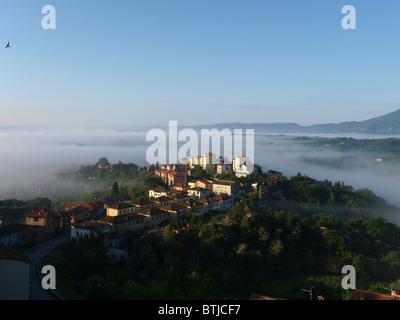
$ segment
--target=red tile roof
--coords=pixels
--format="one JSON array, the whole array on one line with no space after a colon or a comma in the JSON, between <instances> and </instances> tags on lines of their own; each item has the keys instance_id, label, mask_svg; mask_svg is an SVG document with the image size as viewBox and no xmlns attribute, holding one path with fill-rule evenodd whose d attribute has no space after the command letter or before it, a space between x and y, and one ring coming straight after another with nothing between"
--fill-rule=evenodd
<instances>
[{"instance_id":1,"label":"red tile roof","mask_svg":"<svg viewBox=\"0 0 400 320\"><path fill-rule=\"evenodd\" d=\"M104 222L100 221L83 221L85 222L81 222L74 225L74 227L78 228L89 229L97 229L106 226L106 225Z\"/></svg>"},{"instance_id":2,"label":"red tile roof","mask_svg":"<svg viewBox=\"0 0 400 320\"><path fill-rule=\"evenodd\" d=\"M50 209L46 208L42 208L42 209L37 210L30 213L28 213L23 216L28 217L35 217L46 218L50 216L54 216L58 217L62 216L60 214Z\"/></svg>"},{"instance_id":3,"label":"red tile roof","mask_svg":"<svg viewBox=\"0 0 400 320\"><path fill-rule=\"evenodd\" d=\"M155 201L148 199L140 199L142 200L131 201L130 204L132 204L134 206L140 206L144 205L155 204Z\"/></svg>"},{"instance_id":4,"label":"red tile roof","mask_svg":"<svg viewBox=\"0 0 400 320\"><path fill-rule=\"evenodd\" d=\"M120 202L122 203L118 203L108 206L108 208L113 209L121 210L122 209L132 208L132 205L124 202Z\"/></svg>"},{"instance_id":5,"label":"red tile roof","mask_svg":"<svg viewBox=\"0 0 400 320\"><path fill-rule=\"evenodd\" d=\"M174 204L165 206L159 208L160 210L173 211L177 211L182 209L186 209L186 206L185 206L178 204Z\"/></svg>"},{"instance_id":6,"label":"red tile roof","mask_svg":"<svg viewBox=\"0 0 400 320\"><path fill-rule=\"evenodd\" d=\"M65 210L68 211L69 211L77 207L83 207L85 208L92 209L92 207L89 203L85 203L75 202L76 203L71 203L67 205L66 204Z\"/></svg>"},{"instance_id":7,"label":"red tile roof","mask_svg":"<svg viewBox=\"0 0 400 320\"><path fill-rule=\"evenodd\" d=\"M353 293L354 300L400 300L400 296L392 295L385 294L372 292L355 289L354 289L352 293Z\"/></svg>"},{"instance_id":8,"label":"red tile roof","mask_svg":"<svg viewBox=\"0 0 400 320\"><path fill-rule=\"evenodd\" d=\"M142 210L137 212L137 214L141 215L141 214L148 215L152 216L161 214L165 214L165 211L161 210L157 208L150 208L152 209L148 209ZM142 217L144 216L140 216Z\"/></svg>"},{"instance_id":9,"label":"red tile roof","mask_svg":"<svg viewBox=\"0 0 400 320\"><path fill-rule=\"evenodd\" d=\"M249 300L286 300L288 299L278 297L274 297L261 295L255 293L251 293L250 298L249 296Z\"/></svg>"},{"instance_id":10,"label":"red tile roof","mask_svg":"<svg viewBox=\"0 0 400 320\"><path fill-rule=\"evenodd\" d=\"M6 259L7 260L11 260L22 261L28 263L32 263L33 261L26 255L0 242L0 260Z\"/></svg>"},{"instance_id":11,"label":"red tile roof","mask_svg":"<svg viewBox=\"0 0 400 320\"><path fill-rule=\"evenodd\" d=\"M179 172L173 171L171 171L167 174L174 176L180 177L184 177L184 174L183 174Z\"/></svg>"}]
</instances>

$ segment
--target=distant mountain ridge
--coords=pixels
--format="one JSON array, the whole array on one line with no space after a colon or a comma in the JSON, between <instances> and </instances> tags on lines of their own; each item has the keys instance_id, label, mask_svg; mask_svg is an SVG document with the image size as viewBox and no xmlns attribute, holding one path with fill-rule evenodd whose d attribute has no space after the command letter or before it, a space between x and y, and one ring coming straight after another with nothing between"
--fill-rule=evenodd
<instances>
[{"instance_id":1,"label":"distant mountain ridge","mask_svg":"<svg viewBox=\"0 0 400 320\"><path fill-rule=\"evenodd\" d=\"M224 128L235 129L253 129L257 132L276 133L307 133L312 134L323 133L330 134L350 133L369 134L392 135L400 135L400 109L385 115L363 121L358 121L344 122L336 124L332 123L324 124L319 124L308 126L303 126L296 123L222 123L211 125L196 126L191 128L197 129L204 128L210 129L215 128L220 130Z\"/></svg>"}]
</instances>

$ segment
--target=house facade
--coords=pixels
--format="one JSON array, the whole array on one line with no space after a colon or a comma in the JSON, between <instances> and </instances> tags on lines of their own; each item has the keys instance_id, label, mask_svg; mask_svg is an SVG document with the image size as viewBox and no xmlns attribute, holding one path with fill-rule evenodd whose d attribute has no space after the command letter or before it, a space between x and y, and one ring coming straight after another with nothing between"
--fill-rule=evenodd
<instances>
[{"instance_id":1,"label":"house facade","mask_svg":"<svg viewBox=\"0 0 400 320\"><path fill-rule=\"evenodd\" d=\"M33 262L28 256L0 242L0 300L29 300L30 278L30 264Z\"/></svg>"},{"instance_id":2,"label":"house facade","mask_svg":"<svg viewBox=\"0 0 400 320\"><path fill-rule=\"evenodd\" d=\"M152 209L141 210L143 211L138 211L137 214L142 215L145 219L145 226L149 228L158 228L164 222L168 220L168 214L165 210L161 210L157 208L150 208Z\"/></svg>"},{"instance_id":3,"label":"house facade","mask_svg":"<svg viewBox=\"0 0 400 320\"><path fill-rule=\"evenodd\" d=\"M47 208L43 208L24 215L25 219L25 224L29 226L34 236L38 239L42 240L50 237L54 235L57 231L61 230L61 215L53 210Z\"/></svg>"},{"instance_id":4,"label":"house facade","mask_svg":"<svg viewBox=\"0 0 400 320\"><path fill-rule=\"evenodd\" d=\"M110 231L110 226L104 222L102 221L85 221L71 226L71 238L86 237L90 237L94 235L98 232L103 233L109 233Z\"/></svg>"},{"instance_id":5,"label":"house facade","mask_svg":"<svg viewBox=\"0 0 400 320\"><path fill-rule=\"evenodd\" d=\"M130 203L122 202L121 203L117 203L109 206L107 206L106 213L107 216L116 216L125 214L130 213L135 211L135 206Z\"/></svg>"},{"instance_id":6,"label":"house facade","mask_svg":"<svg viewBox=\"0 0 400 320\"><path fill-rule=\"evenodd\" d=\"M239 191L239 186L236 182L232 181L220 180L214 180L212 186L212 190L214 193L218 195L223 194L235 197Z\"/></svg>"},{"instance_id":7,"label":"house facade","mask_svg":"<svg viewBox=\"0 0 400 320\"><path fill-rule=\"evenodd\" d=\"M114 216L107 216L103 218L99 219L101 221L111 226L110 232L129 231L137 230L145 227L145 216L135 213L127 213L122 215Z\"/></svg>"},{"instance_id":8,"label":"house facade","mask_svg":"<svg viewBox=\"0 0 400 320\"><path fill-rule=\"evenodd\" d=\"M31 238L31 233L28 226L24 224L13 224L8 226L2 227L0 227L0 242L1 242L6 245L13 247L18 246L22 246L28 244Z\"/></svg>"},{"instance_id":9,"label":"house facade","mask_svg":"<svg viewBox=\"0 0 400 320\"><path fill-rule=\"evenodd\" d=\"M169 186L173 186L177 184L185 184L186 176L183 174L179 172L166 169L157 169L156 171L155 169L155 174L160 177L163 181L163 182Z\"/></svg>"}]
</instances>

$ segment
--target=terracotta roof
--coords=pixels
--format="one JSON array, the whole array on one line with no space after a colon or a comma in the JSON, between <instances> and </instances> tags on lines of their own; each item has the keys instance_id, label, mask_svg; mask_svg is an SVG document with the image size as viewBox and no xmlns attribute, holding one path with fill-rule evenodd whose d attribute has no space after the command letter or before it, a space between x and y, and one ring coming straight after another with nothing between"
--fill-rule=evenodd
<instances>
[{"instance_id":1,"label":"terracotta roof","mask_svg":"<svg viewBox=\"0 0 400 320\"><path fill-rule=\"evenodd\" d=\"M179 183L177 184L175 184L174 187L180 187L178 188L187 187L189 186L187 184Z\"/></svg>"},{"instance_id":2,"label":"terracotta roof","mask_svg":"<svg viewBox=\"0 0 400 320\"><path fill-rule=\"evenodd\" d=\"M353 290L352 291L354 300L400 300L400 296L384 294L380 293L366 291L355 289Z\"/></svg>"},{"instance_id":3,"label":"terracotta roof","mask_svg":"<svg viewBox=\"0 0 400 320\"><path fill-rule=\"evenodd\" d=\"M150 208L152 209L148 209L142 210L137 212L137 214L141 214L148 215L152 216L161 214L165 214L165 211L161 210L157 208Z\"/></svg>"},{"instance_id":4,"label":"terracotta roof","mask_svg":"<svg viewBox=\"0 0 400 320\"><path fill-rule=\"evenodd\" d=\"M146 233L150 234L154 233L158 233L158 232L162 233L164 231L161 229L149 229L151 230L147 230Z\"/></svg>"},{"instance_id":5,"label":"terracotta roof","mask_svg":"<svg viewBox=\"0 0 400 320\"><path fill-rule=\"evenodd\" d=\"M171 201L175 199L169 196L160 196L162 197L155 198L153 201L157 203L168 201Z\"/></svg>"},{"instance_id":6,"label":"terracotta roof","mask_svg":"<svg viewBox=\"0 0 400 320\"><path fill-rule=\"evenodd\" d=\"M110 196L106 196L95 200L96 203L100 204L100 203L104 205L105 204L110 205L118 202L118 199L116 197Z\"/></svg>"},{"instance_id":7,"label":"terracotta roof","mask_svg":"<svg viewBox=\"0 0 400 320\"><path fill-rule=\"evenodd\" d=\"M220 197L211 197L213 198L209 198L209 203L213 203L221 201L222 200L218 198Z\"/></svg>"},{"instance_id":8,"label":"terracotta roof","mask_svg":"<svg viewBox=\"0 0 400 320\"><path fill-rule=\"evenodd\" d=\"M42 208L42 209L37 210L30 213L25 214L24 216L27 217L37 217L46 218L49 216L56 216L60 217L61 215L58 213L50 209L46 208Z\"/></svg>"},{"instance_id":9,"label":"terracotta roof","mask_svg":"<svg viewBox=\"0 0 400 320\"><path fill-rule=\"evenodd\" d=\"M6 259L7 260L23 261L27 263L32 263L33 261L26 255L0 242L0 260Z\"/></svg>"},{"instance_id":10,"label":"terracotta roof","mask_svg":"<svg viewBox=\"0 0 400 320\"><path fill-rule=\"evenodd\" d=\"M183 174L179 172L174 171L170 171L169 173L168 171L168 175L176 176L180 177L184 177L184 174Z\"/></svg>"},{"instance_id":11,"label":"terracotta roof","mask_svg":"<svg viewBox=\"0 0 400 320\"><path fill-rule=\"evenodd\" d=\"M158 172L167 173L171 170L163 169L156 169L155 171Z\"/></svg>"},{"instance_id":12,"label":"terracotta roof","mask_svg":"<svg viewBox=\"0 0 400 320\"><path fill-rule=\"evenodd\" d=\"M120 210L123 209L131 208L132 206L131 204L123 202L119 203L118 203L108 206L108 208Z\"/></svg>"},{"instance_id":13,"label":"terracotta roof","mask_svg":"<svg viewBox=\"0 0 400 320\"><path fill-rule=\"evenodd\" d=\"M69 212L69 213L73 215L77 215L83 213L89 213L90 211L90 209L86 207L84 207L78 206L73 208L67 211Z\"/></svg>"},{"instance_id":14,"label":"terracotta roof","mask_svg":"<svg viewBox=\"0 0 400 320\"><path fill-rule=\"evenodd\" d=\"M210 199L208 198L202 198L204 199L199 199L195 200L195 202L202 203L202 204L206 204L210 203Z\"/></svg>"},{"instance_id":15,"label":"terracotta roof","mask_svg":"<svg viewBox=\"0 0 400 320\"><path fill-rule=\"evenodd\" d=\"M100 221L83 221L85 222L81 222L74 225L75 228L92 229L97 229L106 226L106 225L104 222Z\"/></svg>"},{"instance_id":16,"label":"terracotta roof","mask_svg":"<svg viewBox=\"0 0 400 320\"><path fill-rule=\"evenodd\" d=\"M274 297L261 295L255 293L251 293L249 299L250 300L286 300L288 299L278 297Z\"/></svg>"},{"instance_id":17,"label":"terracotta roof","mask_svg":"<svg viewBox=\"0 0 400 320\"><path fill-rule=\"evenodd\" d=\"M222 185L226 185L230 186L235 184L236 183L235 181L219 180L214 180L213 183L216 184Z\"/></svg>"},{"instance_id":18,"label":"terracotta roof","mask_svg":"<svg viewBox=\"0 0 400 320\"><path fill-rule=\"evenodd\" d=\"M129 214L124 214L116 216L107 216L99 220L103 221L107 223L114 224L119 224L132 220L139 219L143 219L146 217L142 215L137 213L127 213Z\"/></svg>"},{"instance_id":19,"label":"terracotta roof","mask_svg":"<svg viewBox=\"0 0 400 320\"><path fill-rule=\"evenodd\" d=\"M199 179L201 180L197 180L205 184L212 184L213 182L209 180L203 179Z\"/></svg>"},{"instance_id":20,"label":"terracotta roof","mask_svg":"<svg viewBox=\"0 0 400 320\"><path fill-rule=\"evenodd\" d=\"M214 201L223 201L232 200L233 198L233 197L226 195L220 195L216 196L212 198L210 198Z\"/></svg>"},{"instance_id":21,"label":"terracotta roof","mask_svg":"<svg viewBox=\"0 0 400 320\"><path fill-rule=\"evenodd\" d=\"M130 204L132 204L134 206L139 206L153 204L155 203L155 201L148 199L140 199L142 200L131 201Z\"/></svg>"},{"instance_id":22,"label":"terracotta roof","mask_svg":"<svg viewBox=\"0 0 400 320\"><path fill-rule=\"evenodd\" d=\"M186 209L186 206L185 206L178 204L174 204L165 206L159 208L160 210L171 211L177 211L182 209Z\"/></svg>"},{"instance_id":23,"label":"terracotta roof","mask_svg":"<svg viewBox=\"0 0 400 320\"><path fill-rule=\"evenodd\" d=\"M189 201L184 203L183 205L189 208L196 207L204 205L203 203L191 200Z\"/></svg>"},{"instance_id":24,"label":"terracotta roof","mask_svg":"<svg viewBox=\"0 0 400 320\"><path fill-rule=\"evenodd\" d=\"M66 204L65 210L68 211L77 207L84 207L90 209L93 207L88 203L84 203L76 202L75 203L71 203L67 205Z\"/></svg>"}]
</instances>

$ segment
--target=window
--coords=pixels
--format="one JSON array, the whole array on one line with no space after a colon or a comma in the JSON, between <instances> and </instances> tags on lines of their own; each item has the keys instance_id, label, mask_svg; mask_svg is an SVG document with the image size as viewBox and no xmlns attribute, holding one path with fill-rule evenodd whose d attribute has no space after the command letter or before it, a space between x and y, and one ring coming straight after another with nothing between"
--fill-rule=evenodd
<instances>
[{"instance_id":1,"label":"window","mask_svg":"<svg viewBox=\"0 0 400 320\"><path fill-rule=\"evenodd\" d=\"M37 222L38 221L39 221L38 217L34 217L33 220Z\"/></svg>"}]
</instances>

